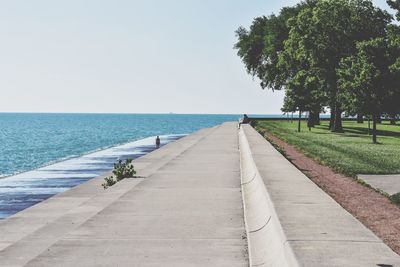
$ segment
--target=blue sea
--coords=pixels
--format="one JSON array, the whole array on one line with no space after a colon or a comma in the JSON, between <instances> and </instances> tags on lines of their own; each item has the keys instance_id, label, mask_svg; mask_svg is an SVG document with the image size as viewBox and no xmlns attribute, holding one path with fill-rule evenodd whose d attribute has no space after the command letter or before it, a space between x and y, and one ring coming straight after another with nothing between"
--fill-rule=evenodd
<instances>
[{"instance_id":1,"label":"blue sea","mask_svg":"<svg viewBox=\"0 0 400 267\"><path fill-rule=\"evenodd\" d=\"M97 176L112 169L114 163L119 159L136 158L154 150L155 136L160 135L162 145L175 140L200 129L214 126L227 121L238 121L241 115L198 115L164 114L48 114L0 113L0 219L5 218L37 203Z\"/></svg>"}]
</instances>

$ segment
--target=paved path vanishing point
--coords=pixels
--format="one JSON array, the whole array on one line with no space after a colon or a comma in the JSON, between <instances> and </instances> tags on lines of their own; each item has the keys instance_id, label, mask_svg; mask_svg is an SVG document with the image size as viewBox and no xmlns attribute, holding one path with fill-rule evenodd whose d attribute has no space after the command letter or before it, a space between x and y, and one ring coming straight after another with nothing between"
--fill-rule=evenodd
<instances>
[{"instance_id":1,"label":"paved path vanishing point","mask_svg":"<svg viewBox=\"0 0 400 267\"><path fill-rule=\"evenodd\" d=\"M239 132L236 123L227 123L208 129L204 129L167 145L134 161L134 165L141 178L125 179L105 191L101 187L104 176L100 176L12 216L0 222L0 266L225 266L319 266L379 266L383 267L400 266L400 257L388 248L385 244L314 184L280 154L250 126L244 125Z\"/></svg>"}]
</instances>

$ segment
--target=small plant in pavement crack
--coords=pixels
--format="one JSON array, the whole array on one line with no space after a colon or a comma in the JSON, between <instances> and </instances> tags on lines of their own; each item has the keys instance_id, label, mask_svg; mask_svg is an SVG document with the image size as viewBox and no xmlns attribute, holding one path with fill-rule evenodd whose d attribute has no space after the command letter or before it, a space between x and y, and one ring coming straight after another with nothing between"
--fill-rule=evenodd
<instances>
[{"instance_id":1,"label":"small plant in pavement crack","mask_svg":"<svg viewBox=\"0 0 400 267\"><path fill-rule=\"evenodd\" d=\"M132 164L132 160L133 159L129 158L124 161L120 160L114 164L114 168L112 172L114 175L104 178L105 181L102 185L105 190L109 187L126 178L134 177L136 173Z\"/></svg>"}]
</instances>

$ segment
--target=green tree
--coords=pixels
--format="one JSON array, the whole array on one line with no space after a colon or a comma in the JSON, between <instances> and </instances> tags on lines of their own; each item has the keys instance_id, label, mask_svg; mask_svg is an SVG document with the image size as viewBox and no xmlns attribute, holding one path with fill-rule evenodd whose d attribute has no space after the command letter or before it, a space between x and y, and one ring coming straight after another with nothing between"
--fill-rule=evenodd
<instances>
[{"instance_id":1,"label":"green tree","mask_svg":"<svg viewBox=\"0 0 400 267\"><path fill-rule=\"evenodd\" d=\"M397 11L396 17L399 22L400 20L400 0L387 0L388 5L393 9Z\"/></svg>"},{"instance_id":2,"label":"green tree","mask_svg":"<svg viewBox=\"0 0 400 267\"><path fill-rule=\"evenodd\" d=\"M391 64L389 68L391 73L391 80L384 81L390 85L387 85L391 88L390 93L388 100L385 104L385 112L390 118L392 124L395 124L396 117L400 114L400 104L399 106L400 98L400 26L392 24L388 28L387 38L388 46L388 56L391 61L390 64Z\"/></svg>"},{"instance_id":3,"label":"green tree","mask_svg":"<svg viewBox=\"0 0 400 267\"><path fill-rule=\"evenodd\" d=\"M390 70L390 66L394 63L390 57L388 40L384 38L376 38L368 41L362 41L357 44L357 51L356 55L343 59L338 70L340 92L339 96L343 105L350 111L358 113L368 114L372 115L373 121L373 128L372 137L373 143L377 143L377 134L376 127L378 116L385 111L386 105L393 90L391 87L393 78L393 74Z\"/></svg>"},{"instance_id":4,"label":"green tree","mask_svg":"<svg viewBox=\"0 0 400 267\"><path fill-rule=\"evenodd\" d=\"M356 54L356 43L359 41L367 40L385 35L387 25L391 20L391 16L386 12L373 6L372 2L367 0L321 0L316 2L315 6L310 6L300 11L298 15L288 21L289 31L288 39L284 43L284 50L288 52L283 60L288 60L288 56L293 58L293 61L301 62L309 69L317 69L320 76L319 80L324 80L326 84L325 91L332 116L332 131L342 131L341 116L344 108L339 101L337 94L338 92L338 83L337 70L342 59L350 56Z\"/></svg>"},{"instance_id":5,"label":"green tree","mask_svg":"<svg viewBox=\"0 0 400 267\"><path fill-rule=\"evenodd\" d=\"M236 32L238 40L234 47L238 51L237 53L245 65L247 72L253 76L259 78L262 89L269 88L273 90L279 90L284 88L290 76L288 72L279 65L279 55L284 48L284 41L288 38L289 30L287 20L295 16L304 8L317 0L310 0L299 4L293 7L287 7L283 8L278 16L273 14L267 17L265 16L255 18L249 30L240 26Z\"/></svg>"},{"instance_id":6,"label":"green tree","mask_svg":"<svg viewBox=\"0 0 400 267\"><path fill-rule=\"evenodd\" d=\"M286 95L286 101L289 101L296 106L296 110L299 110L299 114L301 117L301 112L307 111L309 112L308 125L311 129L315 123L319 123L319 115L322 108L326 103L326 98L323 89L325 86L325 80L321 79L320 71L318 68L312 67L305 53L299 53L294 44L293 45L289 42L296 42L300 40L300 35L295 36L292 32L288 33L293 35L288 39L284 41L284 50L279 54L278 67L287 74L285 85ZM289 28L293 26L294 18L303 14L306 14L304 18L306 19L311 17L310 13L315 6L316 1L309 1L307 5L304 4L302 9L294 16L289 19L287 24ZM299 118L299 126L301 120Z\"/></svg>"},{"instance_id":7,"label":"green tree","mask_svg":"<svg viewBox=\"0 0 400 267\"><path fill-rule=\"evenodd\" d=\"M303 69L298 71L294 77L287 83L285 94L284 105L287 108L295 111L299 110L298 130L300 133L301 125L301 120L302 112L307 111L309 112L308 125L309 129L314 126L315 118L312 114L319 114L322 107L320 103L324 102L324 97L320 89L324 83L319 80L317 75L310 70Z\"/></svg>"}]
</instances>

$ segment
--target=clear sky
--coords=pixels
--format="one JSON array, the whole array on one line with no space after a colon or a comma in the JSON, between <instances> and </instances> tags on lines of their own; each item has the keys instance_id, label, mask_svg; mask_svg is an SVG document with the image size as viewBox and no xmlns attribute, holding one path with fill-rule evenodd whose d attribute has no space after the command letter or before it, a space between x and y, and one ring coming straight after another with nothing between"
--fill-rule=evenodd
<instances>
[{"instance_id":1,"label":"clear sky","mask_svg":"<svg viewBox=\"0 0 400 267\"><path fill-rule=\"evenodd\" d=\"M233 47L236 40L234 32L240 25L248 27L254 17L278 12L280 8L298 2L293 0L272 1L268 0L70 0L60 1L48 0L13 0L0 2L0 112L85 112L148 113L220 113L279 114L283 99L283 93L260 89L258 82L247 74ZM384 0L373 1L382 7L387 8Z\"/></svg>"}]
</instances>

